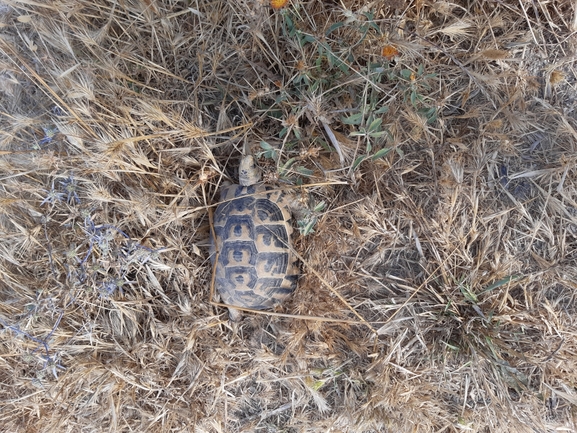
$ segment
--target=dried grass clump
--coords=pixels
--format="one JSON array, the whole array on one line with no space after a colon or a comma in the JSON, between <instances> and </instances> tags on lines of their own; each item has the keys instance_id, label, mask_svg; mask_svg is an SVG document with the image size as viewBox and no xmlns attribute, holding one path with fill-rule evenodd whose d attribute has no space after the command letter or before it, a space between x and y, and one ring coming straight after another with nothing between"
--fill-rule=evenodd
<instances>
[{"instance_id":1,"label":"dried grass clump","mask_svg":"<svg viewBox=\"0 0 577 433\"><path fill-rule=\"evenodd\" d=\"M386 432L439 431L503 432L576 431L577 357L577 209L575 61L577 10L574 2L441 2L437 1L335 2L296 1L274 10L266 1L213 1L209 2L68 0L37 2L2 0L0 10L0 421L2 431ZM235 169L245 142L257 154L267 180L282 186L298 184L303 209L294 246L303 260L298 291L279 311L300 318L247 314L239 327L229 324L226 311L210 303L209 208L218 202L218 186L236 176Z\"/></svg>"}]
</instances>

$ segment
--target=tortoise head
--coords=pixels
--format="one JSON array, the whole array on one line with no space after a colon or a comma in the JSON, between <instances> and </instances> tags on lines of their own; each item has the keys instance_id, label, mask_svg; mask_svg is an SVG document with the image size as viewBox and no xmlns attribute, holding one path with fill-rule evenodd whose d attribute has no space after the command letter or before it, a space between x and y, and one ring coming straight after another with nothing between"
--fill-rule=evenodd
<instances>
[{"instance_id":1,"label":"tortoise head","mask_svg":"<svg viewBox=\"0 0 577 433\"><path fill-rule=\"evenodd\" d=\"M239 168L239 181L240 185L245 186L255 185L259 182L261 178L261 174L259 169L256 164L254 159L252 155L248 155L243 157L240 163Z\"/></svg>"}]
</instances>

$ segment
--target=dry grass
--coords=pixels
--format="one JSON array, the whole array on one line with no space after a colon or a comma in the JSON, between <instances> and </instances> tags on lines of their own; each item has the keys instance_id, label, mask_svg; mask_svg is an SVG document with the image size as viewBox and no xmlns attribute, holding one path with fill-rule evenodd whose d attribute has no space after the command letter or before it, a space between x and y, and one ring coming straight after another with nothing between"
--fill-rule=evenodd
<instances>
[{"instance_id":1,"label":"dry grass","mask_svg":"<svg viewBox=\"0 0 577 433\"><path fill-rule=\"evenodd\" d=\"M436 1L328 2L292 0L284 9L273 10L263 0L215 1L135 0L1 0L0 11L0 430L8 432L179 431L210 432L525 432L577 431L577 137L576 94L577 4L569 1ZM245 141L260 157L269 181L302 182L302 202L327 205L304 215L315 231L294 241L305 262L298 290L281 312L357 321L353 324L248 314L237 330L229 325L226 310L209 304L208 208L218 202L218 186L233 174ZM343 164L331 145L339 143Z\"/></svg>"}]
</instances>

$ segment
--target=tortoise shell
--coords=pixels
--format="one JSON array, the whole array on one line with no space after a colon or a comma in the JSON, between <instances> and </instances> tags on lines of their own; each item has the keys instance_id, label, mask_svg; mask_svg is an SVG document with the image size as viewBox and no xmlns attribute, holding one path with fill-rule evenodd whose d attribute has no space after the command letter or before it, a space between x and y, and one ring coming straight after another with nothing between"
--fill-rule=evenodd
<instances>
[{"instance_id":1,"label":"tortoise shell","mask_svg":"<svg viewBox=\"0 0 577 433\"><path fill-rule=\"evenodd\" d=\"M215 272L215 285L222 298L223 302L229 305L261 310L270 309L284 300L295 290L299 274L298 261L291 247L292 228L290 224L289 195L266 185L231 185L221 190L221 203L215 211L214 220L215 238L211 249L218 249L219 254ZM239 310L229 309L232 321L239 320L241 316ZM212 259L214 264L214 253Z\"/></svg>"}]
</instances>

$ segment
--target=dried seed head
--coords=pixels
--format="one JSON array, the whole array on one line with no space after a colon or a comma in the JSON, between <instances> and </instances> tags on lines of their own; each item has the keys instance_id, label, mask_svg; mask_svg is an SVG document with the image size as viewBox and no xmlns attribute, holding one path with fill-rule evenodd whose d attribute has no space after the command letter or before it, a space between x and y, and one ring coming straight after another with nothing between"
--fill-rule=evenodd
<instances>
[{"instance_id":1,"label":"dried seed head","mask_svg":"<svg viewBox=\"0 0 577 433\"><path fill-rule=\"evenodd\" d=\"M278 183L279 179L279 175L277 171L271 171L273 172L268 172L263 175L263 180L265 184L274 184Z\"/></svg>"},{"instance_id":2,"label":"dried seed head","mask_svg":"<svg viewBox=\"0 0 577 433\"><path fill-rule=\"evenodd\" d=\"M549 81L554 86L565 80L565 75L562 71L554 70L551 74Z\"/></svg>"},{"instance_id":3,"label":"dried seed head","mask_svg":"<svg viewBox=\"0 0 577 433\"><path fill-rule=\"evenodd\" d=\"M298 117L292 114L291 114L284 120L281 123L283 127L297 127L299 126L298 121Z\"/></svg>"},{"instance_id":4,"label":"dried seed head","mask_svg":"<svg viewBox=\"0 0 577 433\"><path fill-rule=\"evenodd\" d=\"M302 149L299 155L300 158L304 160L307 159L311 158L315 159L319 157L321 148L319 147L311 147L313 148Z\"/></svg>"}]
</instances>

